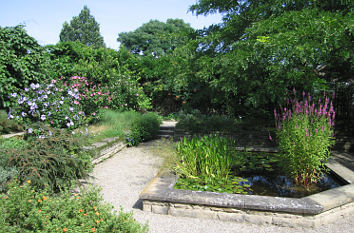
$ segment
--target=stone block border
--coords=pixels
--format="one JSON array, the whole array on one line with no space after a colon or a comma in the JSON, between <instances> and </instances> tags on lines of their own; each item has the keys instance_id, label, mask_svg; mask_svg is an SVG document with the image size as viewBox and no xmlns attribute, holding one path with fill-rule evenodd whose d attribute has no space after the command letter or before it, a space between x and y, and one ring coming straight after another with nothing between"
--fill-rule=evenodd
<instances>
[{"instance_id":1,"label":"stone block border","mask_svg":"<svg viewBox=\"0 0 354 233\"><path fill-rule=\"evenodd\" d=\"M92 161L93 164L97 164L112 156L117 153L123 149L127 146L127 144L121 141L120 141L118 137L113 137L115 138L107 138L100 142L95 143L90 146L86 146L82 149L86 150L90 150L94 151L95 155Z\"/></svg>"},{"instance_id":2,"label":"stone block border","mask_svg":"<svg viewBox=\"0 0 354 233\"><path fill-rule=\"evenodd\" d=\"M160 172L150 183L140 195L143 205L143 210L159 214L165 214L169 215L202 218L209 218L230 221L255 223L256 224L273 224L282 226L297 227L314 227L332 222L344 215L354 214L354 205L353 201L354 197L354 173L335 161L331 160L327 166L337 175L349 184L340 187L312 195L302 198L291 198L250 195L232 194L173 189L178 177L167 171Z\"/></svg>"}]
</instances>

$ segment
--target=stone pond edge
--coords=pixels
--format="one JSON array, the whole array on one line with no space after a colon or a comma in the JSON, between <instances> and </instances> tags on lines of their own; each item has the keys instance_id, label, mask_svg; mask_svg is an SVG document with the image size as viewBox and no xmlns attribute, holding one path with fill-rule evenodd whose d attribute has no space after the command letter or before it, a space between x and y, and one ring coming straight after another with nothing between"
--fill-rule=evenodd
<instances>
[{"instance_id":1,"label":"stone pond edge","mask_svg":"<svg viewBox=\"0 0 354 233\"><path fill-rule=\"evenodd\" d=\"M163 171L158 174L143 191L140 195L143 205L143 210L159 214L165 214L177 216L218 219L227 221L246 222L261 224L271 224L294 227L300 226L304 227L314 227L334 221L344 215L348 215L354 213L354 186L353 182L354 178L354 173L335 161L332 160L328 162L328 167L337 175L348 182L349 184L302 198L269 197L265 196L233 194L173 189L178 177L168 171Z\"/></svg>"}]
</instances>

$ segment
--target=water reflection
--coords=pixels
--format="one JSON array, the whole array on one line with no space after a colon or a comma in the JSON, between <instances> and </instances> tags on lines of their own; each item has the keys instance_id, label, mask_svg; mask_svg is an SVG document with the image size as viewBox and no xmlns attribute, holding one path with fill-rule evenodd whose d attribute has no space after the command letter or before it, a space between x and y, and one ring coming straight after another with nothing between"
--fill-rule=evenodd
<instances>
[{"instance_id":1,"label":"water reflection","mask_svg":"<svg viewBox=\"0 0 354 233\"><path fill-rule=\"evenodd\" d=\"M324 175L320 181L316 184L312 184L309 190L307 190L301 186L297 186L293 180L285 176L275 176L253 175L243 176L249 181L242 184L249 184L252 190L248 193L255 195L273 196L290 197L294 197L299 198L330 189L338 187L345 184L332 175Z\"/></svg>"}]
</instances>

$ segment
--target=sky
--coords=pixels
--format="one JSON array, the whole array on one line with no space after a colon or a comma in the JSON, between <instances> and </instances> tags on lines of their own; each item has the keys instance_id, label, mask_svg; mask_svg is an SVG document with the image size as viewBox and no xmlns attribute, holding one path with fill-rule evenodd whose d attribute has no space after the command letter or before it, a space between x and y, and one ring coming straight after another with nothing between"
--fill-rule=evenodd
<instances>
[{"instance_id":1,"label":"sky","mask_svg":"<svg viewBox=\"0 0 354 233\"><path fill-rule=\"evenodd\" d=\"M0 27L13 26L24 24L28 34L36 39L40 45L55 44L59 41L59 34L65 21L69 23L73 16L78 16L85 5L89 8L91 14L100 25L100 32L104 39L106 46L114 49L118 49L119 45L117 41L118 33L133 31L143 24L155 19L164 22L169 18L177 18L182 19L196 29L201 29L212 24L216 24L221 22L221 15L217 14L205 16L195 16L192 12L188 12L188 7L197 2L195 0L0 0Z\"/></svg>"}]
</instances>

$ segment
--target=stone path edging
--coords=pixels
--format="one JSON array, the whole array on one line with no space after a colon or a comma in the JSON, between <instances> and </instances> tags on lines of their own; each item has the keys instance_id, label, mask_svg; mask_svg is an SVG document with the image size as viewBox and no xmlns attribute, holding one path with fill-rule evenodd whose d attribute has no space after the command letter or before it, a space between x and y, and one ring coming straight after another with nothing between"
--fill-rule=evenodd
<instances>
[{"instance_id":1,"label":"stone path edging","mask_svg":"<svg viewBox=\"0 0 354 233\"><path fill-rule=\"evenodd\" d=\"M101 162L114 155L126 147L127 147L127 143L123 142L119 140L119 137L115 137L113 138L107 138L102 141L91 144L93 145L83 147L84 150L89 150L94 151L95 155L91 162L96 165L97 164Z\"/></svg>"}]
</instances>

